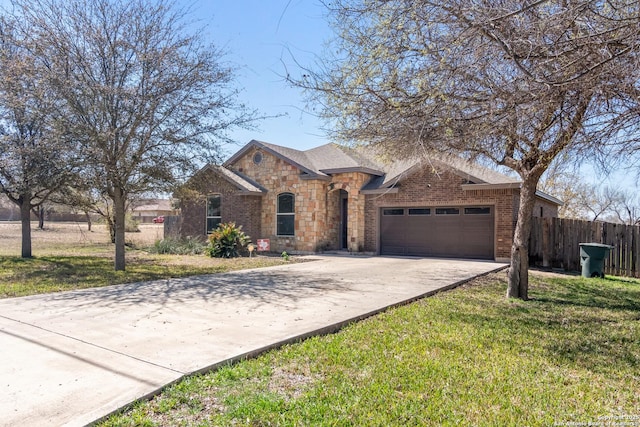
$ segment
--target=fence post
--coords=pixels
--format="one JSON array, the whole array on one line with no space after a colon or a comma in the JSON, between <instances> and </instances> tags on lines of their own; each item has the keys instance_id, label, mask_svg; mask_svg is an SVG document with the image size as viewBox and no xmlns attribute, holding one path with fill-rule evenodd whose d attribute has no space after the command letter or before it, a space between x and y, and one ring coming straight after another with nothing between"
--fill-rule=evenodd
<instances>
[{"instance_id":1,"label":"fence post","mask_svg":"<svg viewBox=\"0 0 640 427\"><path fill-rule=\"evenodd\" d=\"M640 226L557 218L540 218L536 217L533 222L530 249L532 264L547 268L560 266L566 270L580 270L580 259L578 243L587 242L595 242L615 246L605 263L604 273L611 275L623 275L640 278Z\"/></svg>"},{"instance_id":2,"label":"fence post","mask_svg":"<svg viewBox=\"0 0 640 427\"><path fill-rule=\"evenodd\" d=\"M549 218L541 218L542 224L542 263L544 268L548 268L551 267L551 261L550 241L550 223Z\"/></svg>"}]
</instances>

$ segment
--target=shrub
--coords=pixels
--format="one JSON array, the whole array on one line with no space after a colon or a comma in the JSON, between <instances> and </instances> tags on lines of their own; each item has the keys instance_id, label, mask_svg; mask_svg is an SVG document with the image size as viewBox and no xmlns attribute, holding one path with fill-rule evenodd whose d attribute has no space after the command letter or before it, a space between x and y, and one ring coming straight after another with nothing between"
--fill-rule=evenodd
<instances>
[{"instance_id":1,"label":"shrub","mask_svg":"<svg viewBox=\"0 0 640 427\"><path fill-rule=\"evenodd\" d=\"M125 218L125 232L140 232L139 223L139 222L130 215L126 215Z\"/></svg>"},{"instance_id":2,"label":"shrub","mask_svg":"<svg viewBox=\"0 0 640 427\"><path fill-rule=\"evenodd\" d=\"M204 253L206 246L202 241L197 238L190 236L184 239L180 239L168 237L161 240L156 241L153 247L150 248L150 252L154 253L163 254L190 255L198 255Z\"/></svg>"},{"instance_id":3,"label":"shrub","mask_svg":"<svg viewBox=\"0 0 640 427\"><path fill-rule=\"evenodd\" d=\"M242 226L237 226L232 222L228 223L222 223L209 235L209 245L207 249L209 256L221 258L230 258L240 256L241 251L245 250L247 245L251 242L250 237L245 234L242 230Z\"/></svg>"}]
</instances>

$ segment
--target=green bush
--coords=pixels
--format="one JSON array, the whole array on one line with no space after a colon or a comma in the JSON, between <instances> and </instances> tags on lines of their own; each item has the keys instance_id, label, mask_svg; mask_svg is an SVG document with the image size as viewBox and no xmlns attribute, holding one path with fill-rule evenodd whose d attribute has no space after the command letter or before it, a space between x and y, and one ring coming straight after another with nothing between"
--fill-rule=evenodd
<instances>
[{"instance_id":1,"label":"green bush","mask_svg":"<svg viewBox=\"0 0 640 427\"><path fill-rule=\"evenodd\" d=\"M153 247L150 248L150 252L154 253L163 254L188 255L198 255L204 253L207 245L197 238L189 236L184 239L180 239L168 237L161 240L156 241Z\"/></svg>"},{"instance_id":2,"label":"green bush","mask_svg":"<svg viewBox=\"0 0 640 427\"><path fill-rule=\"evenodd\" d=\"M237 226L234 222L222 223L209 235L209 245L207 248L209 255L213 257L224 258L231 258L240 256L240 253L245 251L248 244L251 243L250 237L245 234L242 230L242 226Z\"/></svg>"}]
</instances>

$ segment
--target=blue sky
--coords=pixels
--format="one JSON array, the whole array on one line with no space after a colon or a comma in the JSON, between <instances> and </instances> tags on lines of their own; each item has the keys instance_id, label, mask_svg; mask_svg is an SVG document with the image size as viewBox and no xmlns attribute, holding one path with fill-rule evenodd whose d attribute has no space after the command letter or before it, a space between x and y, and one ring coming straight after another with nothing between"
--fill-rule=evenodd
<instances>
[{"instance_id":1,"label":"blue sky","mask_svg":"<svg viewBox=\"0 0 640 427\"><path fill-rule=\"evenodd\" d=\"M227 52L224 58L236 71L236 85L241 90L240 101L268 116L281 116L260 121L256 130L238 130L229 134L237 144L225 148L228 154L232 154L252 139L256 139L301 150L312 148L330 142L321 129L323 123L306 110L303 94L300 90L289 86L282 77L288 69L294 77L302 74L292 57L302 64L312 66L316 55L320 55L324 45L333 35L325 17L325 7L317 0L176 0L178 5L189 7L192 13L190 17L198 21L195 27L205 27L205 39ZM607 177L599 175L587 166L581 171L585 180L595 183L603 183L635 191L637 187L635 173L631 171L619 171ZM6 6L9 0L0 0L0 5Z\"/></svg>"},{"instance_id":2,"label":"blue sky","mask_svg":"<svg viewBox=\"0 0 640 427\"><path fill-rule=\"evenodd\" d=\"M289 86L283 78L288 69L294 77L301 74L299 66L295 65L293 57L302 64L311 65L315 55L320 54L323 44L332 35L324 15L324 8L319 2L312 0L206 0L194 1L184 0L184 4L190 5L196 19L206 27L207 39L227 52L225 59L236 69L237 85L241 90L240 100L266 116L282 116L260 121L257 130L251 131L240 130L230 134L239 146L228 147L230 152L235 152L241 146L253 139L304 150L329 142L321 130L322 123L311 114L305 112L305 102L301 90Z\"/></svg>"},{"instance_id":3,"label":"blue sky","mask_svg":"<svg viewBox=\"0 0 640 427\"><path fill-rule=\"evenodd\" d=\"M312 66L316 55L320 55L324 45L333 35L325 17L325 8L316 0L181 0L186 4L191 4L196 17L207 27L208 39L227 51L226 59L236 66L238 87L242 88L241 101L267 115L284 115L281 117L263 120L256 131L236 131L231 134L238 146L227 147L231 153L252 139L256 139L303 150L329 142L321 128L324 124L307 111L303 95L300 90L289 86L282 78L287 69L296 77L302 72L292 59L292 55L302 64ZM633 173L626 171L611 173L609 177L599 176L591 167L584 167L582 171L584 179L593 183L617 184L632 190L636 188Z\"/></svg>"}]
</instances>

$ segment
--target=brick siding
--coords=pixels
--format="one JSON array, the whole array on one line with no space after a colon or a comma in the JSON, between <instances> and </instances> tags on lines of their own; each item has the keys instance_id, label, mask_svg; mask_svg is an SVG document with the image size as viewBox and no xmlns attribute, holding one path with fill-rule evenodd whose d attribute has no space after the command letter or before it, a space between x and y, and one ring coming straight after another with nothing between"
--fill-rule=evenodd
<instances>
[{"instance_id":1,"label":"brick siding","mask_svg":"<svg viewBox=\"0 0 640 427\"><path fill-rule=\"evenodd\" d=\"M261 201L261 196L247 195L240 195L236 187L210 170L206 170L192 180L191 187L196 191L193 196L182 200L182 221L180 234L184 237L189 236L199 236L206 239L206 209L207 197L216 194L221 194L221 222L234 222L238 225L242 225L244 232L255 242L261 234L260 214L262 210Z\"/></svg>"},{"instance_id":2,"label":"brick siding","mask_svg":"<svg viewBox=\"0 0 640 427\"><path fill-rule=\"evenodd\" d=\"M361 194L360 190L372 176L365 173L355 172L336 174L329 179L309 179L304 177L299 169L282 159L258 148L252 148L232 164L230 168L250 178L268 190L261 196L240 196L236 187L211 171L197 181L201 195L199 199L183 201L183 216L182 235L205 235L206 195L219 193L222 197L222 222L233 221L242 226L254 241L261 238L270 239L272 251L284 251L308 253L341 248L341 199L346 193L348 206L347 219L347 249L356 252L379 252L379 212L382 207L409 207L464 206L477 205L494 207L495 225L494 249L496 259L509 259L518 202L518 189L506 189L463 190L462 185L467 183L466 179L447 169L436 170L433 166L426 166L404 178L400 183L398 193L370 194ZM280 193L293 193L295 198L295 236L277 236L277 200ZM538 199L534 215L557 216L557 206L547 201ZM257 165L253 160L256 151L261 151L262 159Z\"/></svg>"},{"instance_id":3,"label":"brick siding","mask_svg":"<svg viewBox=\"0 0 640 427\"><path fill-rule=\"evenodd\" d=\"M437 170L430 165L402 179L397 193L366 195L365 218L366 227L364 250L379 253L379 213L381 208L386 207L454 206L477 205L494 206L495 212L495 242L494 249L496 259L509 258L513 231L513 189L470 190L464 191L461 186L467 181L460 176L448 170Z\"/></svg>"}]
</instances>

